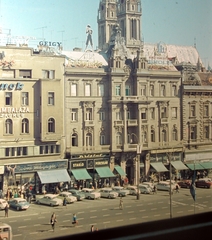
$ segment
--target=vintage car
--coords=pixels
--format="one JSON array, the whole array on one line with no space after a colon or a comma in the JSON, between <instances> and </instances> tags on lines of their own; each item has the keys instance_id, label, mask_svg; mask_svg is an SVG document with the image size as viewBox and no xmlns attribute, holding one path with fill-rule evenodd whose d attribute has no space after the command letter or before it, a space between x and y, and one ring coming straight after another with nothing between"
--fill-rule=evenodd
<instances>
[{"instance_id":1,"label":"vintage car","mask_svg":"<svg viewBox=\"0 0 212 240\"><path fill-rule=\"evenodd\" d=\"M198 179L195 183L196 187L201 188L212 188L212 180L209 178L201 178L203 179Z\"/></svg>"},{"instance_id":2,"label":"vintage car","mask_svg":"<svg viewBox=\"0 0 212 240\"><path fill-rule=\"evenodd\" d=\"M96 199L99 199L101 196L101 194L93 189L87 188L83 188L82 190L82 194L83 192L85 194L85 198L90 199L94 199L92 200Z\"/></svg>"},{"instance_id":3,"label":"vintage car","mask_svg":"<svg viewBox=\"0 0 212 240\"><path fill-rule=\"evenodd\" d=\"M145 194L151 194L152 193L152 189L147 185L139 184L139 187L140 193Z\"/></svg>"},{"instance_id":4,"label":"vintage car","mask_svg":"<svg viewBox=\"0 0 212 240\"><path fill-rule=\"evenodd\" d=\"M125 188L128 190L129 190L129 194L132 195L136 196L138 193L138 191L140 195L140 190L141 189L137 190L137 186L129 186Z\"/></svg>"},{"instance_id":5,"label":"vintage car","mask_svg":"<svg viewBox=\"0 0 212 240\"><path fill-rule=\"evenodd\" d=\"M64 200L65 197L68 204L73 203L77 201L77 198L76 197L71 194L73 193L67 192L61 192L57 197L63 200Z\"/></svg>"},{"instance_id":6,"label":"vintage car","mask_svg":"<svg viewBox=\"0 0 212 240\"><path fill-rule=\"evenodd\" d=\"M47 194L42 197L38 199L37 199L36 203L39 204L48 205L53 207L54 206L63 205L63 200L59 198L58 199L58 195L52 194Z\"/></svg>"},{"instance_id":7,"label":"vintage car","mask_svg":"<svg viewBox=\"0 0 212 240\"><path fill-rule=\"evenodd\" d=\"M85 199L85 194L80 191L81 190L73 189L69 189L68 192L69 192L78 199L77 200L77 201L81 201L81 200Z\"/></svg>"},{"instance_id":8,"label":"vintage car","mask_svg":"<svg viewBox=\"0 0 212 240\"><path fill-rule=\"evenodd\" d=\"M191 184L191 180L182 180L177 182L180 187L183 188L190 188Z\"/></svg>"},{"instance_id":9,"label":"vintage car","mask_svg":"<svg viewBox=\"0 0 212 240\"><path fill-rule=\"evenodd\" d=\"M7 201L3 199L0 199L0 210L4 210L6 205L7 205Z\"/></svg>"},{"instance_id":10,"label":"vintage car","mask_svg":"<svg viewBox=\"0 0 212 240\"><path fill-rule=\"evenodd\" d=\"M25 199L21 198L15 198L9 201L8 202L8 203L11 209L12 208L13 208L17 210L24 210L28 209L30 205L29 202L28 203Z\"/></svg>"},{"instance_id":11,"label":"vintage car","mask_svg":"<svg viewBox=\"0 0 212 240\"><path fill-rule=\"evenodd\" d=\"M102 188L100 191L101 197L103 198L107 198L112 199L113 197L113 199L118 197L118 193L112 190L114 189L111 188Z\"/></svg>"},{"instance_id":12,"label":"vintage car","mask_svg":"<svg viewBox=\"0 0 212 240\"><path fill-rule=\"evenodd\" d=\"M112 188L113 190L113 191L117 192L119 197L123 197L129 195L130 193L131 192L123 187L116 186Z\"/></svg>"}]
</instances>

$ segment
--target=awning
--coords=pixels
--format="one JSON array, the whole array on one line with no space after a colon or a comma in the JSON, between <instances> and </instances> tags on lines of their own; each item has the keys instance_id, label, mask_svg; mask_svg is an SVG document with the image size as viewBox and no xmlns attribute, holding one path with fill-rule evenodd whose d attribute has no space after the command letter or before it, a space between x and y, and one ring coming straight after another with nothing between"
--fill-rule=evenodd
<instances>
[{"instance_id":1,"label":"awning","mask_svg":"<svg viewBox=\"0 0 212 240\"><path fill-rule=\"evenodd\" d=\"M73 174L76 180L81 180L92 179L90 175L88 173L86 169L73 169L75 170L71 170L71 171Z\"/></svg>"},{"instance_id":2,"label":"awning","mask_svg":"<svg viewBox=\"0 0 212 240\"><path fill-rule=\"evenodd\" d=\"M98 167L100 168L96 168L96 170L98 174L100 177L101 178L111 177L115 177L115 176L112 172L109 167Z\"/></svg>"},{"instance_id":3,"label":"awning","mask_svg":"<svg viewBox=\"0 0 212 240\"><path fill-rule=\"evenodd\" d=\"M66 169L56 169L58 170L41 171L39 171L37 172L39 177L42 184L51 183L66 182L70 182L70 180L71 180L69 175Z\"/></svg>"},{"instance_id":4,"label":"awning","mask_svg":"<svg viewBox=\"0 0 212 240\"><path fill-rule=\"evenodd\" d=\"M180 170L184 170L189 168L183 164L182 161L171 161L171 164L175 169Z\"/></svg>"},{"instance_id":5,"label":"awning","mask_svg":"<svg viewBox=\"0 0 212 240\"><path fill-rule=\"evenodd\" d=\"M126 176L126 174L122 168L120 168L122 167L118 165L114 165L116 166L114 167L116 171L117 171L120 176Z\"/></svg>"},{"instance_id":6,"label":"awning","mask_svg":"<svg viewBox=\"0 0 212 240\"><path fill-rule=\"evenodd\" d=\"M204 169L212 169L212 162L200 162L200 165L204 167Z\"/></svg>"},{"instance_id":7,"label":"awning","mask_svg":"<svg viewBox=\"0 0 212 240\"><path fill-rule=\"evenodd\" d=\"M200 170L205 169L201 164L197 163L193 163L191 164L185 164L190 168L188 169L195 170Z\"/></svg>"},{"instance_id":8,"label":"awning","mask_svg":"<svg viewBox=\"0 0 212 240\"><path fill-rule=\"evenodd\" d=\"M162 162L156 162L154 163L150 163L153 168L158 172L163 172L168 171L166 167L164 166Z\"/></svg>"}]
</instances>

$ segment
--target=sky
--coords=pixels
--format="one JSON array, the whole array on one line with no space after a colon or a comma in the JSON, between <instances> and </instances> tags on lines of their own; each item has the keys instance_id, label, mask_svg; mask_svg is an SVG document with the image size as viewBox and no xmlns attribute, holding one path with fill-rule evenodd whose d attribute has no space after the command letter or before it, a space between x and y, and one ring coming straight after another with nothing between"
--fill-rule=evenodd
<instances>
[{"instance_id":1,"label":"sky","mask_svg":"<svg viewBox=\"0 0 212 240\"><path fill-rule=\"evenodd\" d=\"M63 42L63 50L72 50L74 47L85 48L86 35L85 30L88 23L93 30L93 36L94 48L98 47L98 26L97 21L98 9L100 0L9 0L0 0L0 25L2 29L2 33L7 34L10 30L12 36L23 36L30 37L29 46L35 47L43 40L53 42ZM194 46L195 43L203 63L207 69L208 63L212 68L212 0L141 0L142 6L142 35L144 42L151 43L156 43L161 41L168 44L187 46Z\"/></svg>"}]
</instances>

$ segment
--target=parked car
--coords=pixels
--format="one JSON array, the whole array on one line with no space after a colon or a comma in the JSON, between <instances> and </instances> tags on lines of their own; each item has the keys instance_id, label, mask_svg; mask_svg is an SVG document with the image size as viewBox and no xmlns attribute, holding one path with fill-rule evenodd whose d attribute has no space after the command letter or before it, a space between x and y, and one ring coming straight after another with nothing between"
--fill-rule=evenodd
<instances>
[{"instance_id":1,"label":"parked car","mask_svg":"<svg viewBox=\"0 0 212 240\"><path fill-rule=\"evenodd\" d=\"M92 200L96 199L99 199L101 196L101 194L93 189L87 188L83 188L82 190L82 194L83 192L85 194L85 198L90 199L94 199Z\"/></svg>"},{"instance_id":2,"label":"parked car","mask_svg":"<svg viewBox=\"0 0 212 240\"><path fill-rule=\"evenodd\" d=\"M28 209L30 205L29 202L26 201L26 199L20 198L15 198L9 201L8 202L8 203L11 209L12 208L13 208L17 210L24 210Z\"/></svg>"},{"instance_id":3,"label":"parked car","mask_svg":"<svg viewBox=\"0 0 212 240\"><path fill-rule=\"evenodd\" d=\"M180 188L180 187L178 183L176 181L172 180L171 181L171 185L172 183L175 187L176 190L177 185L179 190ZM170 185L170 180L166 180L166 183L167 181Z\"/></svg>"},{"instance_id":4,"label":"parked car","mask_svg":"<svg viewBox=\"0 0 212 240\"><path fill-rule=\"evenodd\" d=\"M137 186L129 186L125 189L129 190L129 194L132 195L136 196L139 191L139 195L140 193L140 189L137 188Z\"/></svg>"},{"instance_id":5,"label":"parked car","mask_svg":"<svg viewBox=\"0 0 212 240\"><path fill-rule=\"evenodd\" d=\"M183 181L178 181L178 185L182 188L190 188L191 182L190 180L181 180Z\"/></svg>"},{"instance_id":6,"label":"parked car","mask_svg":"<svg viewBox=\"0 0 212 240\"><path fill-rule=\"evenodd\" d=\"M147 185L153 192L154 188L154 184L151 182L142 182L141 186L142 185Z\"/></svg>"},{"instance_id":7,"label":"parked car","mask_svg":"<svg viewBox=\"0 0 212 240\"><path fill-rule=\"evenodd\" d=\"M6 205L7 205L7 201L3 199L0 199L0 210L4 210Z\"/></svg>"},{"instance_id":8,"label":"parked car","mask_svg":"<svg viewBox=\"0 0 212 240\"><path fill-rule=\"evenodd\" d=\"M76 197L78 201L80 201L84 199L85 199L85 194L80 191L76 189L69 189L68 192L69 192L74 196Z\"/></svg>"},{"instance_id":9,"label":"parked car","mask_svg":"<svg viewBox=\"0 0 212 240\"><path fill-rule=\"evenodd\" d=\"M123 197L129 195L130 191L126 189L123 187L116 186L112 188L113 190L113 191L117 192L119 197Z\"/></svg>"},{"instance_id":10,"label":"parked car","mask_svg":"<svg viewBox=\"0 0 212 240\"><path fill-rule=\"evenodd\" d=\"M73 203L77 201L77 198L76 197L71 194L73 193L67 192L61 192L58 196L58 198L62 199L63 201L65 197L66 199L68 204Z\"/></svg>"},{"instance_id":11,"label":"parked car","mask_svg":"<svg viewBox=\"0 0 212 240\"><path fill-rule=\"evenodd\" d=\"M139 187L140 193L145 194L151 194L152 193L152 189L147 185L145 185L139 184Z\"/></svg>"},{"instance_id":12,"label":"parked car","mask_svg":"<svg viewBox=\"0 0 212 240\"><path fill-rule=\"evenodd\" d=\"M9 225L5 223L0 222L0 239L7 240L12 240L13 235L12 232L12 227Z\"/></svg>"},{"instance_id":13,"label":"parked car","mask_svg":"<svg viewBox=\"0 0 212 240\"><path fill-rule=\"evenodd\" d=\"M157 183L156 188L157 186L157 190L162 191L170 191L170 183L166 181L159 181L161 182ZM173 192L176 188L177 187L173 184L171 184L171 189Z\"/></svg>"},{"instance_id":14,"label":"parked car","mask_svg":"<svg viewBox=\"0 0 212 240\"><path fill-rule=\"evenodd\" d=\"M118 197L118 193L112 190L114 189L111 188L102 188L100 191L101 197L105 198L109 198L112 199L113 197L113 199Z\"/></svg>"},{"instance_id":15,"label":"parked car","mask_svg":"<svg viewBox=\"0 0 212 240\"><path fill-rule=\"evenodd\" d=\"M212 180L209 178L204 178L197 180L195 183L196 187L203 188L212 188Z\"/></svg>"},{"instance_id":16,"label":"parked car","mask_svg":"<svg viewBox=\"0 0 212 240\"><path fill-rule=\"evenodd\" d=\"M36 203L45 205L54 206L63 205L63 200L58 198L58 195L51 194L47 194L42 197L38 199L37 199Z\"/></svg>"}]
</instances>

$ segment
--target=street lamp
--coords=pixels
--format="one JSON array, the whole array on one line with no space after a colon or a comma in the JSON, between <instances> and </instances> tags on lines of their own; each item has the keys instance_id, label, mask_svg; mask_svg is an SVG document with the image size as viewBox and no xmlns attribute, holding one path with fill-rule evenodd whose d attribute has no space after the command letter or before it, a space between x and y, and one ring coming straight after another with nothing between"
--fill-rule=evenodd
<instances>
[{"instance_id":1,"label":"street lamp","mask_svg":"<svg viewBox=\"0 0 212 240\"><path fill-rule=\"evenodd\" d=\"M168 153L167 153L169 165L169 169L170 183L169 196L170 194L170 217L171 219L173 214L171 213L173 212L172 205L172 184L171 180L172 172L172 167L171 162L172 154Z\"/></svg>"}]
</instances>

